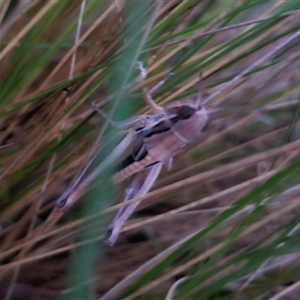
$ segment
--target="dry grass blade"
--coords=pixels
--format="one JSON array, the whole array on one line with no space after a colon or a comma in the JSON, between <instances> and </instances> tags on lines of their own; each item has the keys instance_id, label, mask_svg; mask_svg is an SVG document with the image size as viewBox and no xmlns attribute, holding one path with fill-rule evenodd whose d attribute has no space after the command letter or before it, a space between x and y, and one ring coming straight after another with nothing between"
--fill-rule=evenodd
<instances>
[{"instance_id":1,"label":"dry grass blade","mask_svg":"<svg viewBox=\"0 0 300 300\"><path fill-rule=\"evenodd\" d=\"M128 1L83 1L74 2L54 1L4 2L0 5L1 39L1 104L0 148L1 166L0 240L1 250L0 299L24 299L43 300L50 296L67 299L169 299L174 298L213 299L291 299L298 293L300 273L299 214L300 97L299 2L279 1L252 2L243 0L225 1L143 1L138 4ZM124 203L118 203L128 182L112 186L110 168L131 150L131 140L117 145L123 134L116 131L107 121L95 113L90 103L94 100L110 119L118 122L151 109L143 101L143 94L170 72L175 73L154 96L155 104L168 104L174 100L191 99L201 88L208 95L201 101L211 113L200 138L186 147L176 156L172 170L164 171L147 194ZM140 203L134 215L123 226L115 246L110 248L102 242L104 230L116 209ZM59 211L55 202L74 182L76 187L71 194L73 201L66 211ZM148 78L141 80L136 60L143 62ZM94 162L87 165L91 157L95 157Z\"/></svg>"},{"instance_id":2,"label":"dry grass blade","mask_svg":"<svg viewBox=\"0 0 300 300\"><path fill-rule=\"evenodd\" d=\"M52 1L51 1L31 20L23 29L23 30L18 33L10 42L0 53L0 60L2 60L13 48L28 31L48 12L51 10L51 9L56 3Z\"/></svg>"}]
</instances>

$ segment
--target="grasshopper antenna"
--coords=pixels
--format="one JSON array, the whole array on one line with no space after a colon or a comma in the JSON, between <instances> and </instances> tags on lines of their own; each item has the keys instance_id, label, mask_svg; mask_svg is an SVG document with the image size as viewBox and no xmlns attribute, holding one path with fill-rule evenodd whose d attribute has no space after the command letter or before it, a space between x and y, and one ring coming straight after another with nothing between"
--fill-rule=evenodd
<instances>
[{"instance_id":1,"label":"grasshopper antenna","mask_svg":"<svg viewBox=\"0 0 300 300\"><path fill-rule=\"evenodd\" d=\"M203 81L203 74L201 71L199 74L199 79L197 84L198 92L196 98L194 98L194 101L196 108L202 108L204 107L202 103L203 99L207 97L209 94L205 87L200 83Z\"/></svg>"},{"instance_id":2,"label":"grasshopper antenna","mask_svg":"<svg viewBox=\"0 0 300 300\"><path fill-rule=\"evenodd\" d=\"M111 119L104 111L97 106L96 101L92 101L91 104L91 105L94 110L95 111L99 113L109 124L116 128L120 129L120 125L116 122L112 120Z\"/></svg>"},{"instance_id":3,"label":"grasshopper antenna","mask_svg":"<svg viewBox=\"0 0 300 300\"><path fill-rule=\"evenodd\" d=\"M197 95L194 99L194 101L196 108L201 108L202 110L206 110L207 114L211 114L228 110L236 107L240 107L244 105L246 104L244 104L232 106L222 107L205 109L203 100L204 99L209 96L209 93L205 87L201 83L203 80L203 74L201 71L199 74L199 80L197 84L198 91Z\"/></svg>"},{"instance_id":4,"label":"grasshopper antenna","mask_svg":"<svg viewBox=\"0 0 300 300\"><path fill-rule=\"evenodd\" d=\"M118 129L123 130L127 130L135 126L143 126L147 121L149 117L149 115L141 115L132 117L123 121L115 121L111 120L107 114L102 110L98 107L95 101L94 101L90 103L92 104L91 105L95 111L99 113L110 125Z\"/></svg>"}]
</instances>

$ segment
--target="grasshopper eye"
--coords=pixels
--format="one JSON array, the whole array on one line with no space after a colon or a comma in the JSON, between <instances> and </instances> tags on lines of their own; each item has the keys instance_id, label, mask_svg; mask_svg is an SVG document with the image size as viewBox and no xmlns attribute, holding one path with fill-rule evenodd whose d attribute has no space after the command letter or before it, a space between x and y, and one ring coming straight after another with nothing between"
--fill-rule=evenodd
<instances>
[{"instance_id":1,"label":"grasshopper eye","mask_svg":"<svg viewBox=\"0 0 300 300\"><path fill-rule=\"evenodd\" d=\"M61 208L65 206L67 202L68 198L68 196L65 197L57 200L56 204L57 208Z\"/></svg>"},{"instance_id":2,"label":"grasshopper eye","mask_svg":"<svg viewBox=\"0 0 300 300\"><path fill-rule=\"evenodd\" d=\"M112 229L108 229L105 234L104 237L105 242L107 240L111 237L112 233Z\"/></svg>"},{"instance_id":3,"label":"grasshopper eye","mask_svg":"<svg viewBox=\"0 0 300 300\"><path fill-rule=\"evenodd\" d=\"M64 207L68 202L68 200L70 196L70 192L68 189L56 202L56 207L60 209Z\"/></svg>"}]
</instances>

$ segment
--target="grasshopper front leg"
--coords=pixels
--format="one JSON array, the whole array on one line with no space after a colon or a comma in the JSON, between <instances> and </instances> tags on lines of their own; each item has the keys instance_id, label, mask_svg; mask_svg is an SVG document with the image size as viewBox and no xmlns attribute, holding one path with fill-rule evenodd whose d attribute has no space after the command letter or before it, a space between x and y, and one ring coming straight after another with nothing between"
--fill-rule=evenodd
<instances>
[{"instance_id":1,"label":"grasshopper front leg","mask_svg":"<svg viewBox=\"0 0 300 300\"><path fill-rule=\"evenodd\" d=\"M156 112L159 114L165 114L165 111L163 107L155 103L155 102L152 97L152 93L153 94L161 88L165 83L173 74L174 73L168 73L165 77L149 90L148 91L144 93L144 99L147 104Z\"/></svg>"},{"instance_id":2,"label":"grasshopper front leg","mask_svg":"<svg viewBox=\"0 0 300 300\"><path fill-rule=\"evenodd\" d=\"M162 161L155 164L146 168L141 172L136 174L133 179L130 185L126 190L122 202L125 202L134 198L139 197L146 194L151 188L159 175L162 168ZM134 211L140 202L131 203L131 204L126 207L121 208L116 215L109 227L108 233L108 237L106 242L111 246L115 243L118 237L119 233L125 222L130 216Z\"/></svg>"},{"instance_id":3,"label":"grasshopper front leg","mask_svg":"<svg viewBox=\"0 0 300 300\"><path fill-rule=\"evenodd\" d=\"M169 117L170 117L164 108L165 107L163 107L159 105L153 100L152 95L153 94L161 88L170 77L174 75L174 73L170 72L165 77L149 90L144 93L144 99L147 104L159 115L163 115L165 120L168 121L169 121ZM185 138L170 126L172 128L171 129L178 138L185 143L189 142L185 139Z\"/></svg>"}]
</instances>

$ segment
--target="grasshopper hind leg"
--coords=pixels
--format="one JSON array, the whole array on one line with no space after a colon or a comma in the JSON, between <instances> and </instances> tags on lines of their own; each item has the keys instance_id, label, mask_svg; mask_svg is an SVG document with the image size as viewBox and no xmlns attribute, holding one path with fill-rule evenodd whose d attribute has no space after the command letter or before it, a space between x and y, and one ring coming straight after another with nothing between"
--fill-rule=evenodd
<instances>
[{"instance_id":1,"label":"grasshopper hind leg","mask_svg":"<svg viewBox=\"0 0 300 300\"><path fill-rule=\"evenodd\" d=\"M135 175L130 185L128 190L126 191L122 202L125 202L134 198L139 197L146 194L151 188L159 175L162 168L162 164L163 163L159 162L146 168L141 172ZM117 239L121 229L126 221L134 211L139 204L138 200L137 202L132 203L125 207L122 207L118 212L110 226L107 232L106 239L106 243L111 246L115 243Z\"/></svg>"}]
</instances>

